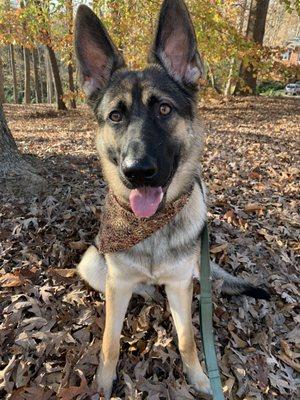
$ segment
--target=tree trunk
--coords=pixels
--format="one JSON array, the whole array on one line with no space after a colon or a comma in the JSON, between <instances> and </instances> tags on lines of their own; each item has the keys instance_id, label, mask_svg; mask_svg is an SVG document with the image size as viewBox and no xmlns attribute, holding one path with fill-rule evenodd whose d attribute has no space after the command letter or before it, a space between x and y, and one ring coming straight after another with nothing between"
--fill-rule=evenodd
<instances>
[{"instance_id":1,"label":"tree trunk","mask_svg":"<svg viewBox=\"0 0 300 400\"><path fill-rule=\"evenodd\" d=\"M222 94L221 90L218 87L216 83L214 73L211 68L210 64L207 61L208 77L209 79L212 87L218 94Z\"/></svg>"},{"instance_id":2,"label":"tree trunk","mask_svg":"<svg viewBox=\"0 0 300 400\"><path fill-rule=\"evenodd\" d=\"M246 35L247 39L252 41L262 46L264 36L267 13L268 12L269 0L252 0L251 4ZM252 94L256 94L257 72L258 72L252 63L246 64L242 62L239 74L240 80L244 81L244 85L237 84L235 93L244 94L242 95Z\"/></svg>"},{"instance_id":3,"label":"tree trunk","mask_svg":"<svg viewBox=\"0 0 300 400\"><path fill-rule=\"evenodd\" d=\"M0 179L1 195L7 193L16 195L29 196L41 194L46 188L46 183L45 179L38 175L33 167L27 162L23 158L19 151L11 133L6 122L6 121L2 105L0 102Z\"/></svg>"},{"instance_id":4,"label":"tree trunk","mask_svg":"<svg viewBox=\"0 0 300 400\"><path fill-rule=\"evenodd\" d=\"M16 71L15 59L14 50L14 46L11 44L9 48L10 50L10 57L11 71L13 79L13 88L14 98L16 105L19 101L18 96L18 89Z\"/></svg>"},{"instance_id":5,"label":"tree trunk","mask_svg":"<svg viewBox=\"0 0 300 400\"><path fill-rule=\"evenodd\" d=\"M40 73L39 78L40 76L40 82L41 94L42 102L46 102L47 100L47 75L46 66L45 53L42 49L42 48L37 47L38 60L38 64L40 68Z\"/></svg>"},{"instance_id":6,"label":"tree trunk","mask_svg":"<svg viewBox=\"0 0 300 400\"><path fill-rule=\"evenodd\" d=\"M42 102L42 98L41 87L39 76L39 67L38 52L36 48L32 51L33 65L34 79L35 87L36 103L40 103Z\"/></svg>"},{"instance_id":7,"label":"tree trunk","mask_svg":"<svg viewBox=\"0 0 300 400\"><path fill-rule=\"evenodd\" d=\"M67 108L63 99L63 90L61 81L59 71L57 60L53 49L49 46L47 46L47 48L51 65L51 67L53 75L55 87L57 106L58 110L67 110Z\"/></svg>"},{"instance_id":8,"label":"tree trunk","mask_svg":"<svg viewBox=\"0 0 300 400\"><path fill-rule=\"evenodd\" d=\"M76 109L76 101L74 95L75 97L75 92L74 75L74 71L73 66L70 60L70 62L68 65L68 75L69 85L69 89L72 95L72 97L70 100L70 104L71 108Z\"/></svg>"},{"instance_id":9,"label":"tree trunk","mask_svg":"<svg viewBox=\"0 0 300 400\"><path fill-rule=\"evenodd\" d=\"M67 110L66 104L63 99L63 90L57 61L54 50L51 45L51 38L49 20L50 20L50 15L46 16L43 7L42 9L42 4L41 0L34 0L34 4L36 5L41 21L43 21L43 35L45 43L49 57L54 83L56 95L57 106L58 110ZM49 9L50 2L46 2Z\"/></svg>"},{"instance_id":10,"label":"tree trunk","mask_svg":"<svg viewBox=\"0 0 300 400\"><path fill-rule=\"evenodd\" d=\"M230 68L226 84L225 88L224 93L226 97L230 95L231 94L232 82L234 72L236 63L236 61L235 57L232 57L230 63Z\"/></svg>"},{"instance_id":11,"label":"tree trunk","mask_svg":"<svg viewBox=\"0 0 300 400\"><path fill-rule=\"evenodd\" d=\"M31 100L31 94L30 75L30 50L24 47L23 49L24 61L24 78L25 82L24 87L24 103L26 104L30 104Z\"/></svg>"},{"instance_id":12,"label":"tree trunk","mask_svg":"<svg viewBox=\"0 0 300 400\"><path fill-rule=\"evenodd\" d=\"M68 70L68 76L69 90L71 95L70 104L71 108L75 109L76 107L75 94L74 75L73 60L72 53L71 51L69 55ZM73 0L65 0L67 16L68 18L68 31L69 35L73 35Z\"/></svg>"},{"instance_id":13,"label":"tree trunk","mask_svg":"<svg viewBox=\"0 0 300 400\"><path fill-rule=\"evenodd\" d=\"M230 62L230 67L228 76L224 92L225 96L229 96L230 95L235 91L236 79L234 79L234 77L239 69L240 67L240 62L235 58L237 57L232 57L231 61ZM238 17L237 27L238 31L239 34L243 34L243 30L248 0L243 0L240 4L241 10L240 14ZM235 80L235 85L234 83Z\"/></svg>"},{"instance_id":14,"label":"tree trunk","mask_svg":"<svg viewBox=\"0 0 300 400\"><path fill-rule=\"evenodd\" d=\"M4 103L5 101L4 82L3 67L1 55L0 53L0 103Z\"/></svg>"},{"instance_id":15,"label":"tree trunk","mask_svg":"<svg viewBox=\"0 0 300 400\"><path fill-rule=\"evenodd\" d=\"M52 103L53 93L53 80L51 66L48 51L46 47L46 51L44 56L46 69L46 73L47 91L47 103Z\"/></svg>"}]
</instances>

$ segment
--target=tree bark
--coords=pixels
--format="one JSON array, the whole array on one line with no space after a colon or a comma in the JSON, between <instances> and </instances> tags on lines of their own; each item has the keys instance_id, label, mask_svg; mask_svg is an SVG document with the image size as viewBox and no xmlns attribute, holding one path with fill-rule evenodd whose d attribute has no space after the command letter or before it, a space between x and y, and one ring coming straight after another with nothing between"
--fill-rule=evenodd
<instances>
[{"instance_id":1,"label":"tree bark","mask_svg":"<svg viewBox=\"0 0 300 400\"><path fill-rule=\"evenodd\" d=\"M72 96L70 100L70 104L71 108L75 109L76 107L75 94L74 75L73 60L72 52L71 51L69 55L68 70L68 77L69 89L70 93ZM66 9L68 20L68 31L69 35L73 35L73 0L67 0L65 1L66 5Z\"/></svg>"},{"instance_id":2,"label":"tree bark","mask_svg":"<svg viewBox=\"0 0 300 400\"><path fill-rule=\"evenodd\" d=\"M15 57L14 50L14 46L11 44L9 48L10 50L10 57L11 71L13 79L13 88L14 98L16 105L19 101L18 96L18 89L16 72Z\"/></svg>"},{"instance_id":3,"label":"tree bark","mask_svg":"<svg viewBox=\"0 0 300 400\"><path fill-rule=\"evenodd\" d=\"M38 46L37 50L38 58L38 62L40 69L40 84L41 92L42 102L47 102L47 75L46 66L45 53L41 47L39 48Z\"/></svg>"},{"instance_id":4,"label":"tree bark","mask_svg":"<svg viewBox=\"0 0 300 400\"><path fill-rule=\"evenodd\" d=\"M252 0L251 3L246 36L247 39L252 41L262 46L265 30L265 26L269 3L269 0ZM256 94L257 75L257 71L254 65L251 63L248 64L242 63L240 69L239 75L240 79L244 82L245 85L237 84L235 93L246 95L249 94Z\"/></svg>"},{"instance_id":5,"label":"tree bark","mask_svg":"<svg viewBox=\"0 0 300 400\"><path fill-rule=\"evenodd\" d=\"M224 94L226 97L230 95L231 94L232 86L232 81L235 68L236 62L236 61L235 57L232 57L230 63L230 68L227 80L225 87Z\"/></svg>"},{"instance_id":6,"label":"tree bark","mask_svg":"<svg viewBox=\"0 0 300 400\"><path fill-rule=\"evenodd\" d=\"M228 76L224 92L225 96L229 96L230 95L235 91L234 78L235 73L239 70L240 66L240 62L235 58L237 57L232 57L232 58L230 62L230 67ZM243 33L243 29L244 25L247 6L248 0L243 0L240 5L241 9L240 15L238 17L237 25L238 33L241 34ZM236 83L236 78L235 81Z\"/></svg>"},{"instance_id":7,"label":"tree bark","mask_svg":"<svg viewBox=\"0 0 300 400\"><path fill-rule=\"evenodd\" d=\"M34 3L38 9L41 20L44 22L43 31L44 42L48 53L52 71L55 89L56 95L57 106L58 110L67 110L66 104L63 99L63 90L57 60L54 51L51 44L51 38L50 27L48 19L45 15L44 11L42 9L42 4L41 0L34 0ZM48 8L50 3L48 1Z\"/></svg>"},{"instance_id":8,"label":"tree bark","mask_svg":"<svg viewBox=\"0 0 300 400\"><path fill-rule=\"evenodd\" d=\"M1 196L6 193L10 194L26 196L26 197L40 194L46 190L46 183L45 179L38 175L33 167L26 161L23 158L17 147L6 121L2 105L0 102L0 178Z\"/></svg>"},{"instance_id":9,"label":"tree bark","mask_svg":"<svg viewBox=\"0 0 300 400\"><path fill-rule=\"evenodd\" d=\"M51 66L48 51L46 47L46 51L44 55L46 70L46 74L47 92L47 103L52 103L53 93L53 80Z\"/></svg>"},{"instance_id":10,"label":"tree bark","mask_svg":"<svg viewBox=\"0 0 300 400\"><path fill-rule=\"evenodd\" d=\"M30 104L31 100L31 94L30 75L30 50L24 47L23 49L24 63L24 82L25 80L24 87L24 103L26 104Z\"/></svg>"},{"instance_id":11,"label":"tree bark","mask_svg":"<svg viewBox=\"0 0 300 400\"><path fill-rule=\"evenodd\" d=\"M68 75L69 85L69 89L72 95L72 97L70 100L70 104L71 108L76 109L76 101L74 95L75 97L75 91L74 76L74 72L73 65L70 63L73 61L70 61L69 65L68 63ZM70 57L72 57L71 55Z\"/></svg>"},{"instance_id":12,"label":"tree bark","mask_svg":"<svg viewBox=\"0 0 300 400\"><path fill-rule=\"evenodd\" d=\"M42 101L42 97L40 80L39 75L39 67L38 52L36 48L32 50L33 66L34 78L35 88L36 102L39 103L43 102Z\"/></svg>"},{"instance_id":13,"label":"tree bark","mask_svg":"<svg viewBox=\"0 0 300 400\"><path fill-rule=\"evenodd\" d=\"M3 67L1 53L0 56L0 103L4 103L5 101L4 83Z\"/></svg>"},{"instance_id":14,"label":"tree bark","mask_svg":"<svg viewBox=\"0 0 300 400\"><path fill-rule=\"evenodd\" d=\"M3 108L1 103L0 106L0 158L1 172L3 169L3 164L10 164L12 165L18 162L22 159L21 155L18 150L17 146L9 129L5 118Z\"/></svg>"},{"instance_id":15,"label":"tree bark","mask_svg":"<svg viewBox=\"0 0 300 400\"><path fill-rule=\"evenodd\" d=\"M54 51L48 44L47 48L51 65L55 87L56 97L57 106L58 110L67 110L67 108L63 99L63 91L57 60Z\"/></svg>"}]
</instances>

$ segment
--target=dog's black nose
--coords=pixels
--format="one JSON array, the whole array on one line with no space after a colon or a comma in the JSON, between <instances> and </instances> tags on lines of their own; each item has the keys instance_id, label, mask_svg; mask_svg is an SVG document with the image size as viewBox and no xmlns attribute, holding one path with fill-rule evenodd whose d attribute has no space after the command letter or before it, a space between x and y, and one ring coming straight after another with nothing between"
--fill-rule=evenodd
<instances>
[{"instance_id":1,"label":"dog's black nose","mask_svg":"<svg viewBox=\"0 0 300 400\"><path fill-rule=\"evenodd\" d=\"M125 158L122 164L122 171L124 175L131 183L140 184L146 183L155 177L158 171L157 164L155 160L149 156L147 156L142 159L136 159L129 157Z\"/></svg>"}]
</instances>

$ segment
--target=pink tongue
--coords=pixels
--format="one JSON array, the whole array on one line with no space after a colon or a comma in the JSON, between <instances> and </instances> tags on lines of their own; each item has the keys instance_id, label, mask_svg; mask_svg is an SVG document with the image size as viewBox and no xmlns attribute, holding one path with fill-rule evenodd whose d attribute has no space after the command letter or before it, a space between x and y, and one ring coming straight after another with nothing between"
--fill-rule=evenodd
<instances>
[{"instance_id":1,"label":"pink tongue","mask_svg":"<svg viewBox=\"0 0 300 400\"><path fill-rule=\"evenodd\" d=\"M150 217L155 214L163 198L163 192L162 187L144 187L132 190L131 190L129 198L132 211L133 211L136 216L146 218Z\"/></svg>"}]
</instances>

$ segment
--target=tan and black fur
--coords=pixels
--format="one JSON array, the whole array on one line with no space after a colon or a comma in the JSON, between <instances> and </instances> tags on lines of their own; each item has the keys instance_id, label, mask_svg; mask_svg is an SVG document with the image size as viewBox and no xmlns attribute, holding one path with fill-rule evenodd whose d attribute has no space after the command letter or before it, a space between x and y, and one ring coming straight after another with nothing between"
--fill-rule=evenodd
<instances>
[{"instance_id":1,"label":"tan and black fur","mask_svg":"<svg viewBox=\"0 0 300 400\"><path fill-rule=\"evenodd\" d=\"M101 255L94 245L87 250L78 266L78 273L94 288L106 294L106 320L99 366L96 378L99 390L103 391L106 399L110 397L119 354L119 339L127 306L133 292L139 292L153 284L164 285L178 335L179 348L188 381L200 392L210 393L209 381L204 373L198 360L191 319L192 277L198 275L199 245L200 235L206 216L206 200L200 173L199 158L202 148L202 133L201 122L197 114L197 82L203 72L202 63L197 47L193 25L183 0L164 0L160 14L157 30L149 58L149 65L144 71L128 71L122 56L113 44L102 24L88 7L80 6L76 17L75 46L82 84L99 124L96 142L105 178L111 190L124 202L128 202L130 190L143 185L164 187L165 193L161 206L178 198L193 184L193 191L187 204L171 223L127 251ZM246 294L261 298L268 298L267 292L230 275L214 264L212 277L224 279L223 290L230 294Z\"/></svg>"}]
</instances>

